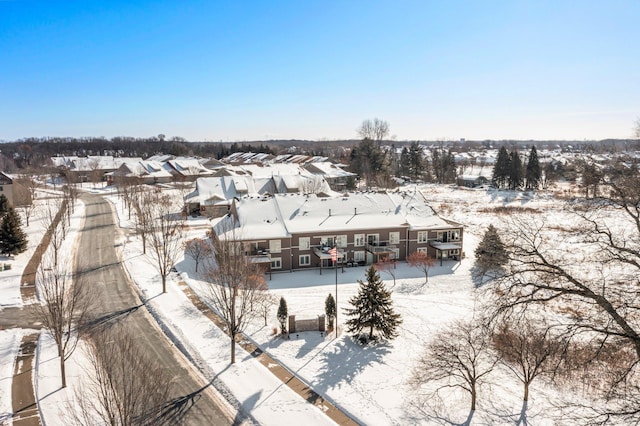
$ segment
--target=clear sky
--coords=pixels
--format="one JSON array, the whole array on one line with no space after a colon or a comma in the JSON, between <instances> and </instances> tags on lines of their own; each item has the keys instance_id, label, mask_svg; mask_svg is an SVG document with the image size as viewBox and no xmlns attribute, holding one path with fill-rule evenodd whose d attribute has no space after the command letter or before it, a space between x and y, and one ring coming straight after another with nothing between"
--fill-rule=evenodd
<instances>
[{"instance_id":1,"label":"clear sky","mask_svg":"<svg viewBox=\"0 0 640 426\"><path fill-rule=\"evenodd\" d=\"M282 138L319 139L357 138L356 129L364 119L378 117L389 122L392 134L397 140L518 139L594 139L631 137L634 124L640 113L640 0L469 1L279 0L258 1L118 0L64 1L0 0L0 141L32 136L181 136L190 140L235 141Z\"/></svg>"}]
</instances>

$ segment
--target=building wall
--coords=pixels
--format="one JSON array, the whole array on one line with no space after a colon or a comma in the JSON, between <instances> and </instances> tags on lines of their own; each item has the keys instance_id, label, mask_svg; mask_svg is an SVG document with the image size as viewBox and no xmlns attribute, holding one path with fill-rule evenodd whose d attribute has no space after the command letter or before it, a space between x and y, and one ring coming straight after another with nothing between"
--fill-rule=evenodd
<instances>
[{"instance_id":1,"label":"building wall","mask_svg":"<svg viewBox=\"0 0 640 426\"><path fill-rule=\"evenodd\" d=\"M14 198L13 187L14 185L12 183L8 183L4 182L6 183L0 183L0 194L5 195L8 201L11 206L15 206L15 202Z\"/></svg>"}]
</instances>

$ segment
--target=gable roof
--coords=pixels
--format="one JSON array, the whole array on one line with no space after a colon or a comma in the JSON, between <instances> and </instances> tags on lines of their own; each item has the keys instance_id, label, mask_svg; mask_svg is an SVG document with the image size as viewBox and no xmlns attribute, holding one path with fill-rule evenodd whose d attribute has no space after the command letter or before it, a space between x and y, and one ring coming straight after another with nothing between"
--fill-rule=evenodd
<instances>
[{"instance_id":1,"label":"gable roof","mask_svg":"<svg viewBox=\"0 0 640 426\"><path fill-rule=\"evenodd\" d=\"M418 190L399 192L380 192L350 193L342 196L320 197L314 194L278 194L272 197L258 196L245 196L234 202L236 217L228 216L222 220L216 232L224 232L232 226L236 226L236 231L252 239L267 238L288 238L293 234L307 233L315 231L324 234L333 232L368 231L384 228L392 228L416 230L447 229L459 225L438 216Z\"/></svg>"}]
</instances>

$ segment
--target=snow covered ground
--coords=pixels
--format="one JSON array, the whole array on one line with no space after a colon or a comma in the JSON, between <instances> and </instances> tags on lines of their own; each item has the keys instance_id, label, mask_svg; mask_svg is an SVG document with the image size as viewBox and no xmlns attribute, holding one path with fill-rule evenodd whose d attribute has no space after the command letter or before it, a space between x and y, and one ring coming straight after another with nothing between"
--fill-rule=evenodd
<instances>
[{"instance_id":1,"label":"snow covered ground","mask_svg":"<svg viewBox=\"0 0 640 426\"><path fill-rule=\"evenodd\" d=\"M22 329L12 329L10 330L1 330L0 333L0 424L5 424L2 422L10 422L10 416L13 411L12 406L12 399L11 395L12 387L12 380L16 358L18 354L22 337L24 333Z\"/></svg>"},{"instance_id":2,"label":"snow covered ground","mask_svg":"<svg viewBox=\"0 0 640 426\"><path fill-rule=\"evenodd\" d=\"M310 385L315 390L363 424L384 425L463 423L469 414L466 395L456 392L449 393L442 401L429 401L426 406L420 405L407 381L426 342L455 319L472 317L478 295L470 274L475 246L489 224L500 222L502 215L494 208L509 207L546 211L548 217L558 221L566 219L557 200L547 193L527 194L427 185L420 187L438 213L465 224L464 245L465 258L461 262L447 261L433 268L427 284L421 272L403 263L397 264L395 286L390 275L380 274L392 292L395 307L403 319L399 337L390 342L364 347L357 344L344 332L337 338L315 332L301 333L286 340L274 336L272 330L276 323L275 306L266 327L260 317L247 330L248 337ZM148 256L143 256L141 241L131 232L125 232L122 255L127 269L149 303L152 313L178 346L211 378L215 377L219 389L232 397L261 424L332 424L319 409L305 402L238 346L237 364L230 366L228 338L193 307L177 284L182 280L198 292L204 292L204 283L198 280L192 259L182 257L175 266L181 274L170 274L167 294L162 295L160 279ZM69 386L67 390L59 391L59 364L49 338L43 334L38 348L37 387L44 424L64 424L67 405L73 406L73 389L81 385L80 373L87 360L81 346L67 363ZM322 275L317 271L275 273L267 283L275 295L286 297L290 313L302 318L311 318L323 314L325 297L336 290L336 274L326 269ZM515 378L499 367L479 396L479 408L472 419L474 424L512 424L518 419L521 409L521 386ZM0 415L11 412L11 374L22 331L0 331ZM528 416L529 423L539 425L554 424L554 403L560 396L554 388L539 380L532 385ZM365 267L353 267L337 273L338 288L339 324L345 320L342 310L357 291L357 279L364 279ZM0 272L0 300L19 306L19 257L25 254L16 257L13 271ZM186 238L205 235L211 224L210 220L189 218L186 222L188 230ZM120 225L127 230L134 230L120 201L115 194L109 196L117 209ZM29 227L30 245L37 244L37 219L32 219L33 225ZM6 272L13 272L18 278L3 287ZM71 230L79 229L81 207L77 211ZM65 244L73 244L76 232L71 232ZM61 252L72 256L71 246Z\"/></svg>"},{"instance_id":3,"label":"snow covered ground","mask_svg":"<svg viewBox=\"0 0 640 426\"><path fill-rule=\"evenodd\" d=\"M215 377L219 387L226 395L232 395L245 412L249 413L259 424L268 425L301 424L314 425L334 424L320 409L308 403L273 375L268 370L249 354L238 346L236 364L230 365L229 338L198 310L193 305L178 286L180 278L177 274L171 274L167 284L167 294L162 294L161 277L154 268L150 250L146 255L142 255L142 244L139 238L129 235L124 243L123 258L126 268L133 280L140 289L152 314L162 324L162 328L168 331L175 343L184 348L210 380ZM128 215L116 197L109 197L116 204L120 225L125 228L133 229L133 225L128 219ZM189 221L197 234L204 234L208 228L206 220Z\"/></svg>"},{"instance_id":4,"label":"snow covered ground","mask_svg":"<svg viewBox=\"0 0 640 426\"><path fill-rule=\"evenodd\" d=\"M432 268L427 285L421 272L401 262L397 265L395 287L391 277L382 273L382 277L393 291L394 305L404 320L399 335L394 341L362 348L343 332L337 339L314 332L300 333L287 340L274 336L272 331L277 324L274 306L268 326L257 318L247 331L248 337L325 397L361 423L374 425L427 424L465 421L468 414L468 402L464 394L452 393L443 404L435 403L426 408L416 402L407 381L424 346L435 334L457 319L473 317L477 294L470 274L475 246L488 225L500 219L488 209L505 206L549 210L558 209L557 201L547 194L492 192L427 185L421 189L439 213L465 224L464 249L467 255L461 262L447 261ZM196 319L199 315L176 287L176 281L182 279L200 294L205 294L205 283L199 282L192 259L182 257L175 266L182 275L172 274L168 294L153 298L152 308L205 370L214 374L228 367L228 348L224 334L204 320ZM269 384L262 367L244 353L239 363L220 374L224 383L243 405L254 396L252 414L263 424L280 424L283 419L291 419L291 405L281 405L288 399L271 394L279 382ZM325 297L336 290L336 274L326 269L322 275L316 270L276 273L267 283L275 295L286 297L290 313L300 318L312 318L323 314ZM521 390L517 380L499 369L479 398L479 409L474 415L474 422L512 423L519 417L521 406ZM159 276L140 254L141 248L137 238L130 236L125 245L126 266L148 299L160 293ZM337 272L339 323L343 323L342 309L348 307L348 301L357 291L357 279L364 279L365 267L356 267ZM528 420L538 424L549 424L544 414L552 409L548 401L556 392L541 382L532 385L532 395L528 410ZM188 237L203 236L208 229L208 219L188 219ZM125 214L121 213L121 226L130 227ZM124 208L114 196L113 200L121 212ZM290 414L278 418L280 411Z\"/></svg>"},{"instance_id":5,"label":"snow covered ground","mask_svg":"<svg viewBox=\"0 0 640 426\"><path fill-rule=\"evenodd\" d=\"M4 255L0 256L0 264L3 268L0 272L0 313L4 307L13 306L22 306L23 302L20 293L20 288L22 272L39 244L46 230L46 226L43 221L41 213L41 209L45 202L43 197L51 195L42 192L38 192L38 197L34 201L34 206L33 211L30 216L29 226L26 226L26 221L23 213L20 208L17 210L19 215L22 220L22 227L28 237L28 243L26 251L14 257L8 258ZM11 265L11 269L4 270L6 264Z\"/></svg>"}]
</instances>

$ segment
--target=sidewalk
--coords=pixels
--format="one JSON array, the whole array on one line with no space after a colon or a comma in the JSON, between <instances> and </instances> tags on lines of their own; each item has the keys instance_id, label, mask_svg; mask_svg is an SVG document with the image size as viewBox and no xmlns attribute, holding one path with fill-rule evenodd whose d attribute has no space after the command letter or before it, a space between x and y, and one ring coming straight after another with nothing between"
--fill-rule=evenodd
<instances>
[{"instance_id":1,"label":"sidewalk","mask_svg":"<svg viewBox=\"0 0 640 426\"><path fill-rule=\"evenodd\" d=\"M32 379L33 375L32 373L35 350L39 333L33 333L24 336L16 360L12 384L12 396L13 416L12 421L15 426L40 426L41 424L38 407L35 400L34 389Z\"/></svg>"},{"instance_id":2,"label":"sidewalk","mask_svg":"<svg viewBox=\"0 0 640 426\"><path fill-rule=\"evenodd\" d=\"M20 351L16 359L15 368L12 383L12 394L13 424L21 426L40 426L41 422L39 410L36 401L32 370L34 366L35 350L40 331L23 336ZM51 229L47 229L32 256L29 260L22 274L20 292L24 306L36 302L36 277L43 255L46 251L51 237ZM66 209L66 202L64 202L55 217L52 226L57 226L62 214L62 209ZM30 328L37 319L35 317L33 321L29 321L23 325Z\"/></svg>"},{"instance_id":3,"label":"sidewalk","mask_svg":"<svg viewBox=\"0 0 640 426\"><path fill-rule=\"evenodd\" d=\"M332 420L340 425L358 425L358 423L349 417L330 402L326 400L279 363L248 340L244 339L240 339L237 343L255 358L283 383L299 395L308 402L318 407ZM178 286L184 293L195 307L216 325L219 329L224 330L225 326L221 318L210 309L184 281L179 281Z\"/></svg>"}]
</instances>

